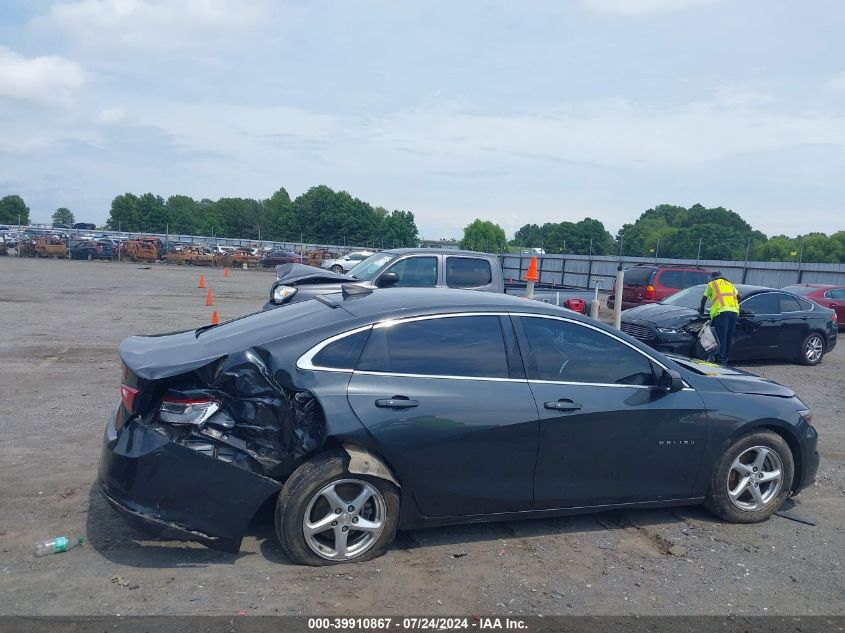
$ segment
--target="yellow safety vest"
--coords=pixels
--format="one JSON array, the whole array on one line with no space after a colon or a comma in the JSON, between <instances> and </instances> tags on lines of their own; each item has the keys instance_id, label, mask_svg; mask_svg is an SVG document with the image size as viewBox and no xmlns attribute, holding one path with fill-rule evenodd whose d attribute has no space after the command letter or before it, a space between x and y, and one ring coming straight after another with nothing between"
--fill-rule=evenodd
<instances>
[{"instance_id":1,"label":"yellow safety vest","mask_svg":"<svg viewBox=\"0 0 845 633\"><path fill-rule=\"evenodd\" d=\"M713 318L722 312L729 311L739 313L738 293L733 285L729 281L720 278L710 281L703 295L712 302L710 309L710 318Z\"/></svg>"}]
</instances>

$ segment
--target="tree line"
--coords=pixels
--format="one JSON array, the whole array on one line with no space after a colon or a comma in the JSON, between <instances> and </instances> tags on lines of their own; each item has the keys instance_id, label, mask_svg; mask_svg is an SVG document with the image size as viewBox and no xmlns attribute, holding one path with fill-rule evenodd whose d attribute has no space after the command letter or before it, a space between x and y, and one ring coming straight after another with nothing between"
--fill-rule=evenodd
<instances>
[{"instance_id":1,"label":"tree line","mask_svg":"<svg viewBox=\"0 0 845 633\"><path fill-rule=\"evenodd\" d=\"M151 193L137 194L127 193L116 196L112 201L108 218L104 228L125 232L169 233L175 235L204 235L255 240L309 242L333 244L368 245L381 248L418 246L418 232L413 212L400 210L390 211L353 197L345 191L335 191L323 185L313 187L293 200L284 188L277 190L268 200L228 197L215 200L206 199L196 200L186 195L174 195L167 198ZM23 225L29 223L29 209L19 195L0 198L0 222L17 224L19 214ZM65 208L59 208L53 215L54 223L73 223L73 213Z\"/></svg>"},{"instance_id":2,"label":"tree line","mask_svg":"<svg viewBox=\"0 0 845 633\"><path fill-rule=\"evenodd\" d=\"M816 232L796 237L777 235L770 237L750 226L739 214L723 207L707 208L697 203L691 207L663 204L644 211L635 222L623 225L614 237L599 220L587 217L579 221L523 225L509 241L504 230L492 221L477 219L465 227L461 246L475 251L502 252L541 247L547 253L614 255L670 258L845 263L845 230L828 235ZM114 230L195 235L211 235L244 239L360 245L379 247L417 246L419 237L413 213L371 205L346 193L322 185L313 187L293 200L283 187L267 199L229 198L195 200L189 196L175 195L166 199L151 193L117 195L112 202L106 227ZM0 224L29 224L31 211L20 195L0 197ZM61 206L53 215L54 223L73 224L75 214Z\"/></svg>"},{"instance_id":3,"label":"tree line","mask_svg":"<svg viewBox=\"0 0 845 633\"><path fill-rule=\"evenodd\" d=\"M626 224L613 237L600 221L589 218L576 222L529 224L522 226L508 242L504 230L493 222L476 220L465 228L462 246L470 248L489 246L480 250L514 251L540 247L548 253L611 255L634 257L663 257L667 258L772 261L799 261L811 263L845 263L845 230L828 235L816 232L796 237L781 235L769 237L752 227L737 213L723 207L707 208L697 203L690 208L664 204L644 211L635 222Z\"/></svg>"}]
</instances>

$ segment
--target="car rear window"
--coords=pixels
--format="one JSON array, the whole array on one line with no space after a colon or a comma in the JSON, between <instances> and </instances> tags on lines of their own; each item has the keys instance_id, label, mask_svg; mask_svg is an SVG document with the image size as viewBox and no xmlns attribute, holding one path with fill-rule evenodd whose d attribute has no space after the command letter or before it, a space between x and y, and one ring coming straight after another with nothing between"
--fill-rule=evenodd
<instances>
[{"instance_id":1,"label":"car rear window","mask_svg":"<svg viewBox=\"0 0 845 633\"><path fill-rule=\"evenodd\" d=\"M659 281L664 287L679 289L684 288L684 271L672 270L663 270L659 277Z\"/></svg>"},{"instance_id":2,"label":"car rear window","mask_svg":"<svg viewBox=\"0 0 845 633\"><path fill-rule=\"evenodd\" d=\"M499 316L467 316L460 317L435 318L394 324L388 327L374 328L357 366L357 370L417 375L508 378L509 371Z\"/></svg>"},{"instance_id":3,"label":"car rear window","mask_svg":"<svg viewBox=\"0 0 845 633\"><path fill-rule=\"evenodd\" d=\"M486 260L477 258L459 257L447 257L445 269L446 273L446 285L455 288L469 288L491 284L492 274L490 263Z\"/></svg>"},{"instance_id":4,"label":"car rear window","mask_svg":"<svg viewBox=\"0 0 845 633\"><path fill-rule=\"evenodd\" d=\"M625 270L624 279L624 284L629 285L649 285L657 269L646 267L631 267Z\"/></svg>"}]
</instances>

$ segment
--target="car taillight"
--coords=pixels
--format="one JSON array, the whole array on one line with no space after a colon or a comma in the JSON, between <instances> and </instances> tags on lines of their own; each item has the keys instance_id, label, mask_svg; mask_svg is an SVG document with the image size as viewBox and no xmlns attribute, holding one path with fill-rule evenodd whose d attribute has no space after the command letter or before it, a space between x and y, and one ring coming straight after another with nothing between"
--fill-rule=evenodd
<instances>
[{"instance_id":1,"label":"car taillight","mask_svg":"<svg viewBox=\"0 0 845 633\"><path fill-rule=\"evenodd\" d=\"M133 411L134 401L139 391L135 388L129 386L123 383L120 390L122 403L126 409L131 414Z\"/></svg>"},{"instance_id":2,"label":"car taillight","mask_svg":"<svg viewBox=\"0 0 845 633\"><path fill-rule=\"evenodd\" d=\"M837 314L835 311L832 316L832 321L835 327L836 326L838 325L838 319Z\"/></svg>"},{"instance_id":3,"label":"car taillight","mask_svg":"<svg viewBox=\"0 0 845 633\"><path fill-rule=\"evenodd\" d=\"M200 426L220 409L220 403L214 399L208 398L182 399L170 397L165 397L162 401L159 411L158 417L163 422L175 425L191 425Z\"/></svg>"},{"instance_id":4,"label":"car taillight","mask_svg":"<svg viewBox=\"0 0 845 633\"><path fill-rule=\"evenodd\" d=\"M652 300L656 299L656 291L653 285L648 285L646 288L645 294L645 298L648 300Z\"/></svg>"}]
</instances>

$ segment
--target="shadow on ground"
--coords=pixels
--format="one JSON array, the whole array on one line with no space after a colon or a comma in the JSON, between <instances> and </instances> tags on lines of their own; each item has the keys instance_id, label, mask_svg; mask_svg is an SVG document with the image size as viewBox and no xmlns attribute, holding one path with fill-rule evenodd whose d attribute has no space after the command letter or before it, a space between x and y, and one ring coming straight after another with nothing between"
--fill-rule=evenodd
<instances>
[{"instance_id":1,"label":"shadow on ground","mask_svg":"<svg viewBox=\"0 0 845 633\"><path fill-rule=\"evenodd\" d=\"M688 507L642 510L618 510L553 518L542 518L500 522L466 524L398 532L392 550L407 550L439 546L460 546L465 544L566 534L577 534L679 523L694 520L707 523L719 522L702 507ZM215 551L198 544L157 538L132 527L107 503L95 482L89 490L89 506L86 531L89 544L106 559L117 564L143 568L169 568L202 567L210 565L231 565L241 558L253 556L257 553L242 550L239 554ZM244 536L254 538L260 543L259 551L269 562L287 565L291 564L280 548L275 534L274 521L275 497L259 507Z\"/></svg>"}]
</instances>

